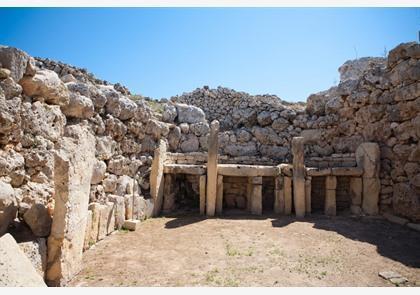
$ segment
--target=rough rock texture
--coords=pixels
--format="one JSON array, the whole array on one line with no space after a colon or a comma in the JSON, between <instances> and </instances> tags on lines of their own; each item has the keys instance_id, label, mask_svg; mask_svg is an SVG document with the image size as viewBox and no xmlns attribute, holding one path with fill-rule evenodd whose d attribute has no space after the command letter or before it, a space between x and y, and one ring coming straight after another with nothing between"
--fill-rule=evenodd
<instances>
[{"instance_id":1,"label":"rough rock texture","mask_svg":"<svg viewBox=\"0 0 420 295\"><path fill-rule=\"evenodd\" d=\"M0 238L0 287L46 287L42 277L36 270L29 259L21 249L14 239L9 233Z\"/></svg>"},{"instance_id":2,"label":"rough rock texture","mask_svg":"<svg viewBox=\"0 0 420 295\"><path fill-rule=\"evenodd\" d=\"M14 191L11 185L0 180L0 236L7 232L7 229L9 225L14 219L16 215L17 211L17 206L15 198Z\"/></svg>"}]
</instances>

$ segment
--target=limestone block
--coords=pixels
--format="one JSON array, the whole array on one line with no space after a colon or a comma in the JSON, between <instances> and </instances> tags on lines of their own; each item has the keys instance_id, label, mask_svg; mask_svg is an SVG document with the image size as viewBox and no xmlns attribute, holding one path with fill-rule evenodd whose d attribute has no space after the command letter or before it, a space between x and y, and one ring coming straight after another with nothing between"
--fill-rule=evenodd
<instances>
[{"instance_id":1,"label":"limestone block","mask_svg":"<svg viewBox=\"0 0 420 295\"><path fill-rule=\"evenodd\" d=\"M293 165L293 195L295 211L297 217L304 217L306 209L305 202L306 197L305 192L305 177L304 154L304 137L294 137L292 140Z\"/></svg>"},{"instance_id":2,"label":"limestone block","mask_svg":"<svg viewBox=\"0 0 420 295\"><path fill-rule=\"evenodd\" d=\"M95 138L86 127L79 125L71 125L66 127L66 136L60 139L54 159L54 173L55 197L54 216L51 229L51 233L48 239L48 251L47 284L53 286L65 285L73 276L81 270L82 256L86 227L89 197L90 193L90 183L92 175L93 166L95 162Z\"/></svg>"},{"instance_id":3,"label":"limestone block","mask_svg":"<svg viewBox=\"0 0 420 295\"><path fill-rule=\"evenodd\" d=\"M139 195L135 193L133 196L133 219L136 220L141 220L144 214L141 209L142 209L142 201L140 195Z\"/></svg>"},{"instance_id":4,"label":"limestone block","mask_svg":"<svg viewBox=\"0 0 420 295\"><path fill-rule=\"evenodd\" d=\"M0 239L0 287L47 287L41 276L37 272L29 259L20 248L14 239L10 234L4 234Z\"/></svg>"},{"instance_id":5,"label":"limestone block","mask_svg":"<svg viewBox=\"0 0 420 295\"><path fill-rule=\"evenodd\" d=\"M359 206L360 208L362 201L362 188L363 190L362 182L362 178L358 177L351 177L350 180L350 185L349 183L350 188L351 204L354 206Z\"/></svg>"},{"instance_id":6,"label":"limestone block","mask_svg":"<svg viewBox=\"0 0 420 295\"><path fill-rule=\"evenodd\" d=\"M107 219L108 217L107 224L107 236L115 230L115 204L112 202L107 202L106 204L108 212L108 214Z\"/></svg>"},{"instance_id":7,"label":"limestone block","mask_svg":"<svg viewBox=\"0 0 420 295\"><path fill-rule=\"evenodd\" d=\"M84 242L83 251L85 251L90 248L90 239L92 228L92 211L90 210L88 210L86 225L86 228Z\"/></svg>"},{"instance_id":8,"label":"limestone block","mask_svg":"<svg viewBox=\"0 0 420 295\"><path fill-rule=\"evenodd\" d=\"M45 238L38 238L32 241L22 242L18 244L20 248L25 254L29 259L36 270L41 277L44 278L47 264L47 243Z\"/></svg>"},{"instance_id":9,"label":"limestone block","mask_svg":"<svg viewBox=\"0 0 420 295\"><path fill-rule=\"evenodd\" d=\"M120 229L121 229L126 218L125 217L125 198L121 196L113 195L109 195L108 198L109 201L114 203L115 221L115 228L119 230Z\"/></svg>"},{"instance_id":10,"label":"limestone block","mask_svg":"<svg viewBox=\"0 0 420 295\"><path fill-rule=\"evenodd\" d=\"M109 210L107 205L100 204L99 207L99 216L98 235L97 240L99 241L105 238L107 234L108 220L108 216Z\"/></svg>"},{"instance_id":11,"label":"limestone block","mask_svg":"<svg viewBox=\"0 0 420 295\"><path fill-rule=\"evenodd\" d=\"M369 215L377 215L379 211L378 204L379 200L380 188L381 188L380 183L380 179L378 178L369 178L363 177L363 193L362 208L365 213Z\"/></svg>"},{"instance_id":12,"label":"limestone block","mask_svg":"<svg viewBox=\"0 0 420 295\"><path fill-rule=\"evenodd\" d=\"M158 216L162 207L163 201L164 176L163 173L164 165L166 154L167 147L165 141L160 140L158 148L154 150L154 158L152 164L150 176L150 193L154 203L153 216Z\"/></svg>"},{"instance_id":13,"label":"limestone block","mask_svg":"<svg viewBox=\"0 0 420 295\"><path fill-rule=\"evenodd\" d=\"M219 122L216 120L211 122L209 139L208 140L208 148L207 171L207 185L206 208L206 212L207 216L214 216L216 210L217 188L217 170L218 170L217 166L218 142Z\"/></svg>"},{"instance_id":14,"label":"limestone block","mask_svg":"<svg viewBox=\"0 0 420 295\"><path fill-rule=\"evenodd\" d=\"M216 206L216 212L217 214L221 214L223 210L223 175L218 175L217 178L217 187Z\"/></svg>"},{"instance_id":15,"label":"limestone block","mask_svg":"<svg viewBox=\"0 0 420 295\"><path fill-rule=\"evenodd\" d=\"M139 228L140 222L140 220L126 220L123 225L123 228L131 231L135 231Z\"/></svg>"},{"instance_id":16,"label":"limestone block","mask_svg":"<svg viewBox=\"0 0 420 295\"><path fill-rule=\"evenodd\" d=\"M43 204L37 203L32 205L30 209L26 211L23 217L25 221L29 226L34 234L38 237L47 237L50 233L52 221L51 217L48 213L47 208Z\"/></svg>"},{"instance_id":17,"label":"limestone block","mask_svg":"<svg viewBox=\"0 0 420 295\"><path fill-rule=\"evenodd\" d=\"M327 175L325 184L326 190L335 190L337 186L337 178L334 176L328 176Z\"/></svg>"},{"instance_id":18,"label":"limestone block","mask_svg":"<svg viewBox=\"0 0 420 295\"><path fill-rule=\"evenodd\" d=\"M283 177L278 175L275 179L275 189L274 194L275 198L274 203L274 213L277 214L284 214L285 204L284 188Z\"/></svg>"},{"instance_id":19,"label":"limestone block","mask_svg":"<svg viewBox=\"0 0 420 295\"><path fill-rule=\"evenodd\" d=\"M356 158L357 166L363 169L363 177L368 177L370 178L379 176L380 162L380 152L379 145L376 143L367 142L361 144L356 151Z\"/></svg>"},{"instance_id":20,"label":"limestone block","mask_svg":"<svg viewBox=\"0 0 420 295\"><path fill-rule=\"evenodd\" d=\"M251 202L251 213L255 215L261 215L262 213L262 184L261 186L262 181L262 177L252 177L251 180L252 185Z\"/></svg>"},{"instance_id":21,"label":"limestone block","mask_svg":"<svg viewBox=\"0 0 420 295\"><path fill-rule=\"evenodd\" d=\"M90 235L89 240L89 244L92 245L96 243L98 239L99 224L100 214L100 204L98 203L91 203L88 208L92 213L92 219Z\"/></svg>"},{"instance_id":22,"label":"limestone block","mask_svg":"<svg viewBox=\"0 0 420 295\"><path fill-rule=\"evenodd\" d=\"M133 219L133 206L134 196L130 194L126 194L124 195L125 211L125 218L126 220L131 219Z\"/></svg>"},{"instance_id":23,"label":"limestone block","mask_svg":"<svg viewBox=\"0 0 420 295\"><path fill-rule=\"evenodd\" d=\"M311 177L307 177L305 181L305 199L306 213L311 213Z\"/></svg>"},{"instance_id":24,"label":"limestone block","mask_svg":"<svg viewBox=\"0 0 420 295\"><path fill-rule=\"evenodd\" d=\"M174 187L175 183L174 177L176 177L172 174L165 174L164 179L163 200L163 209L161 209L165 212L170 212L174 209L175 203L175 191Z\"/></svg>"},{"instance_id":25,"label":"limestone block","mask_svg":"<svg viewBox=\"0 0 420 295\"><path fill-rule=\"evenodd\" d=\"M331 216L335 216L336 214L336 194L337 180L335 176L328 176L327 175L325 185L326 183L325 200L325 206L324 211L325 215Z\"/></svg>"},{"instance_id":26,"label":"limestone block","mask_svg":"<svg viewBox=\"0 0 420 295\"><path fill-rule=\"evenodd\" d=\"M17 208L17 203L15 198L15 194L12 186L8 183L4 182L0 180L0 236L7 232L8 227L11 222L15 219L18 207Z\"/></svg>"},{"instance_id":27,"label":"limestone block","mask_svg":"<svg viewBox=\"0 0 420 295\"><path fill-rule=\"evenodd\" d=\"M292 210L292 178L287 176L284 176L284 211L285 215L290 215Z\"/></svg>"},{"instance_id":28,"label":"limestone block","mask_svg":"<svg viewBox=\"0 0 420 295\"><path fill-rule=\"evenodd\" d=\"M200 214L203 215L205 214L206 196L206 175L201 175L199 179L199 188L200 206Z\"/></svg>"}]
</instances>

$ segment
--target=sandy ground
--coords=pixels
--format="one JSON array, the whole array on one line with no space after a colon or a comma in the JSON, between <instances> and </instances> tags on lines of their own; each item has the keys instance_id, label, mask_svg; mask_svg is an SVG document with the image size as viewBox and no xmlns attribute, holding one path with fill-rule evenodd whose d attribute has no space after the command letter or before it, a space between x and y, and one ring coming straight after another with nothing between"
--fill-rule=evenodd
<instances>
[{"instance_id":1,"label":"sandy ground","mask_svg":"<svg viewBox=\"0 0 420 295\"><path fill-rule=\"evenodd\" d=\"M405 286L420 286L420 233L379 219L314 216L300 220L290 217L265 216L261 217L232 215L221 218L208 219L195 215L178 217L163 217L144 221L137 232L117 231L85 252L83 270L70 282L70 286L394 286L391 282L385 280L378 276L378 272L390 270L405 276L409 281Z\"/></svg>"}]
</instances>

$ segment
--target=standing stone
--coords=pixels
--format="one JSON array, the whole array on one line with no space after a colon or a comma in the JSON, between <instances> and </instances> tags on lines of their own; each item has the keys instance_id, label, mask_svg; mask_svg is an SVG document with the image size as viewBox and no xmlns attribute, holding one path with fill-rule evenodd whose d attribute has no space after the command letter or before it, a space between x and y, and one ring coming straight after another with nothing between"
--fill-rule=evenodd
<instances>
[{"instance_id":1,"label":"standing stone","mask_svg":"<svg viewBox=\"0 0 420 295\"><path fill-rule=\"evenodd\" d=\"M304 154L304 137L294 137L292 140L293 165L293 194L296 217L301 218L305 216L306 207L305 204L305 177Z\"/></svg>"},{"instance_id":2,"label":"standing stone","mask_svg":"<svg viewBox=\"0 0 420 295\"><path fill-rule=\"evenodd\" d=\"M216 205L217 183L217 168L218 146L218 141L219 121L215 120L211 122L209 139L208 140L208 149L207 172L207 196L206 210L207 216L214 216L215 214Z\"/></svg>"},{"instance_id":3,"label":"standing stone","mask_svg":"<svg viewBox=\"0 0 420 295\"><path fill-rule=\"evenodd\" d=\"M247 179L247 211L250 212L251 212L252 200L252 191L253 187L252 183L252 179L253 178L249 177Z\"/></svg>"},{"instance_id":4,"label":"standing stone","mask_svg":"<svg viewBox=\"0 0 420 295\"><path fill-rule=\"evenodd\" d=\"M86 229L84 242L83 251L85 251L90 248L90 237L92 229L92 211L90 210L88 210L86 226Z\"/></svg>"},{"instance_id":5,"label":"standing stone","mask_svg":"<svg viewBox=\"0 0 420 295\"><path fill-rule=\"evenodd\" d=\"M92 245L96 243L98 239L99 222L100 214L100 204L98 203L90 203L88 207L89 211L93 212L92 213L92 219L90 235L89 240L89 244Z\"/></svg>"},{"instance_id":6,"label":"standing stone","mask_svg":"<svg viewBox=\"0 0 420 295\"><path fill-rule=\"evenodd\" d=\"M152 164L150 176L150 193L153 200L154 205L153 212L153 216L158 216L161 210L163 202L164 175L163 174L164 163L166 155L166 144L164 140L160 140L159 147L155 149L154 154L154 158Z\"/></svg>"},{"instance_id":7,"label":"standing stone","mask_svg":"<svg viewBox=\"0 0 420 295\"><path fill-rule=\"evenodd\" d=\"M119 230L121 229L124 223L125 219L125 198L121 196L115 195L109 195L108 198L109 201L114 203L115 221L115 228Z\"/></svg>"},{"instance_id":8,"label":"standing stone","mask_svg":"<svg viewBox=\"0 0 420 295\"><path fill-rule=\"evenodd\" d=\"M284 205L284 211L285 215L290 215L292 210L292 178L287 176L284 176Z\"/></svg>"},{"instance_id":9,"label":"standing stone","mask_svg":"<svg viewBox=\"0 0 420 295\"><path fill-rule=\"evenodd\" d=\"M220 215L221 213L222 215L223 207L223 175L218 175L217 178L217 188L216 207L216 213Z\"/></svg>"},{"instance_id":10,"label":"standing stone","mask_svg":"<svg viewBox=\"0 0 420 295\"><path fill-rule=\"evenodd\" d=\"M125 210L125 218L126 220L130 220L133 219L133 203L134 199L133 195L129 194L125 194L124 196Z\"/></svg>"},{"instance_id":11,"label":"standing stone","mask_svg":"<svg viewBox=\"0 0 420 295\"><path fill-rule=\"evenodd\" d=\"M200 214L203 215L205 214L206 196L206 175L201 175L199 178L199 188L200 206Z\"/></svg>"},{"instance_id":12,"label":"standing stone","mask_svg":"<svg viewBox=\"0 0 420 295\"><path fill-rule=\"evenodd\" d=\"M351 199L351 206L350 208L352 213L355 214L359 215L361 213L362 195L362 188L363 190L362 182L362 178L360 177L350 177L350 182L349 186Z\"/></svg>"},{"instance_id":13,"label":"standing stone","mask_svg":"<svg viewBox=\"0 0 420 295\"><path fill-rule=\"evenodd\" d=\"M99 241L105 238L107 234L108 218L108 206L103 204L100 204L99 207L99 218L98 235L97 240Z\"/></svg>"},{"instance_id":14,"label":"standing stone","mask_svg":"<svg viewBox=\"0 0 420 295\"><path fill-rule=\"evenodd\" d=\"M114 230L115 232L115 206L113 202L108 202L106 203L107 209L107 219L108 217L107 224L107 235L111 234Z\"/></svg>"},{"instance_id":15,"label":"standing stone","mask_svg":"<svg viewBox=\"0 0 420 295\"><path fill-rule=\"evenodd\" d=\"M336 214L336 194L337 180L336 176L326 176L326 180L325 187L326 185L325 202L325 209L324 211L325 215L331 216L335 216Z\"/></svg>"},{"instance_id":16,"label":"standing stone","mask_svg":"<svg viewBox=\"0 0 420 295\"><path fill-rule=\"evenodd\" d=\"M311 213L311 202L312 204L311 197L311 183L312 177L308 176L307 175L305 182L305 197L306 213Z\"/></svg>"},{"instance_id":17,"label":"standing stone","mask_svg":"<svg viewBox=\"0 0 420 295\"><path fill-rule=\"evenodd\" d=\"M34 234L38 237L46 237L50 234L52 219L48 212L47 208L43 204L37 203L32 205L30 209L26 211L23 217L25 222L31 229Z\"/></svg>"},{"instance_id":18,"label":"standing stone","mask_svg":"<svg viewBox=\"0 0 420 295\"><path fill-rule=\"evenodd\" d=\"M175 200L174 181L175 175L171 174L167 174L164 176L164 180L163 201L163 210L165 213L170 212L174 209L175 204Z\"/></svg>"},{"instance_id":19,"label":"standing stone","mask_svg":"<svg viewBox=\"0 0 420 295\"><path fill-rule=\"evenodd\" d=\"M276 176L275 179L275 193L274 208L274 213L277 214L284 214L285 205L284 192L284 188L283 177L281 176Z\"/></svg>"},{"instance_id":20,"label":"standing stone","mask_svg":"<svg viewBox=\"0 0 420 295\"><path fill-rule=\"evenodd\" d=\"M48 263L46 276L48 285L53 286L60 286L64 285L77 273L81 270L82 262L82 254L86 229L88 206L90 191L90 183L92 175L93 166L95 162L95 138L86 128L79 125L72 125L67 127L65 137L61 138L58 149L55 154L54 161L54 170L55 198L54 216L51 229L51 233L48 239Z\"/></svg>"},{"instance_id":21,"label":"standing stone","mask_svg":"<svg viewBox=\"0 0 420 295\"><path fill-rule=\"evenodd\" d=\"M4 234L0 239L0 287L46 287L42 277L37 272L29 259L20 248L14 239L10 234ZM5 294L10 292L3 291Z\"/></svg>"},{"instance_id":22,"label":"standing stone","mask_svg":"<svg viewBox=\"0 0 420 295\"><path fill-rule=\"evenodd\" d=\"M259 177L252 177L252 185L251 204L251 214L258 215L262 215L262 177L258 176Z\"/></svg>"},{"instance_id":23,"label":"standing stone","mask_svg":"<svg viewBox=\"0 0 420 295\"><path fill-rule=\"evenodd\" d=\"M367 142L361 144L356 151L356 158L357 166L363 169L362 180L362 208L364 212L369 215L374 215L378 214L379 210L378 206L380 189L380 181L379 177L380 163L380 151L378 143Z\"/></svg>"}]
</instances>

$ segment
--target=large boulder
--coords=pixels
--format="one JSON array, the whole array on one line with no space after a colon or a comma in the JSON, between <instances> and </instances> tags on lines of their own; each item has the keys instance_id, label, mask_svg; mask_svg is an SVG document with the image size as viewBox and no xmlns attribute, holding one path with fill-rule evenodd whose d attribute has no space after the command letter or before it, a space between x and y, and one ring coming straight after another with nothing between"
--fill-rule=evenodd
<instances>
[{"instance_id":1,"label":"large boulder","mask_svg":"<svg viewBox=\"0 0 420 295\"><path fill-rule=\"evenodd\" d=\"M205 122L205 114L202 109L199 108L191 105L177 103L175 106L177 110L178 116L178 122L183 123L189 123L189 124L201 122Z\"/></svg>"},{"instance_id":2,"label":"large boulder","mask_svg":"<svg viewBox=\"0 0 420 295\"><path fill-rule=\"evenodd\" d=\"M6 99L10 99L20 95L22 92L22 87L18 84L11 78L10 77L5 79L0 82L0 88L2 88Z\"/></svg>"},{"instance_id":3,"label":"large boulder","mask_svg":"<svg viewBox=\"0 0 420 295\"><path fill-rule=\"evenodd\" d=\"M63 83L55 72L48 70L41 70L36 72L35 76L26 76L19 81L19 84L23 87L23 91L25 95L32 97L42 97L48 103L63 106L69 103L69 92L65 84Z\"/></svg>"},{"instance_id":4,"label":"large boulder","mask_svg":"<svg viewBox=\"0 0 420 295\"><path fill-rule=\"evenodd\" d=\"M25 163L25 160L21 154L11 149L12 150L0 150L0 176L6 176L11 175L13 171L19 170L23 168Z\"/></svg>"},{"instance_id":5,"label":"large boulder","mask_svg":"<svg viewBox=\"0 0 420 295\"><path fill-rule=\"evenodd\" d=\"M47 208L43 204L37 203L27 210L23 216L25 221L29 226L34 234L39 237L46 237L50 234L52 221L51 217L48 212Z\"/></svg>"},{"instance_id":6,"label":"large boulder","mask_svg":"<svg viewBox=\"0 0 420 295\"><path fill-rule=\"evenodd\" d=\"M225 147L224 148L224 152L229 155L236 157L241 156L255 156L257 153L257 148L255 142L250 141L252 142L248 142L239 144L230 144Z\"/></svg>"},{"instance_id":7,"label":"large boulder","mask_svg":"<svg viewBox=\"0 0 420 295\"><path fill-rule=\"evenodd\" d=\"M198 151L199 147L199 141L197 137L193 134L187 134L183 141L181 142L180 147L182 151L182 152L186 153L190 152L194 152Z\"/></svg>"},{"instance_id":8,"label":"large boulder","mask_svg":"<svg viewBox=\"0 0 420 295\"><path fill-rule=\"evenodd\" d=\"M165 122L172 123L174 122L177 116L177 110L175 106L171 104L165 104L162 116L162 120Z\"/></svg>"},{"instance_id":9,"label":"large boulder","mask_svg":"<svg viewBox=\"0 0 420 295\"><path fill-rule=\"evenodd\" d=\"M376 67L385 67L386 63L386 59L379 57L364 57L359 59L351 60L346 61L342 66L340 66L338 70L340 74L340 82L344 82L348 80L357 80L361 78L366 72Z\"/></svg>"},{"instance_id":10,"label":"large boulder","mask_svg":"<svg viewBox=\"0 0 420 295\"><path fill-rule=\"evenodd\" d=\"M12 74L10 74L14 81L18 82L25 74L28 66L28 62L30 58L28 54L16 48L5 46L0 46L0 63L2 67L10 70Z\"/></svg>"},{"instance_id":11,"label":"large boulder","mask_svg":"<svg viewBox=\"0 0 420 295\"><path fill-rule=\"evenodd\" d=\"M14 191L11 185L7 183L0 180L0 236L7 232L9 224L13 221L16 216L17 210L17 205Z\"/></svg>"},{"instance_id":12,"label":"large boulder","mask_svg":"<svg viewBox=\"0 0 420 295\"><path fill-rule=\"evenodd\" d=\"M21 124L21 99L17 97L11 100L7 100L0 98L0 144L6 144L10 142L10 141L15 142L19 141L22 133Z\"/></svg>"},{"instance_id":13,"label":"large boulder","mask_svg":"<svg viewBox=\"0 0 420 295\"><path fill-rule=\"evenodd\" d=\"M7 234L0 238L0 287L47 287L41 276L36 270L29 259L20 248L14 239L10 234Z\"/></svg>"},{"instance_id":14,"label":"large boulder","mask_svg":"<svg viewBox=\"0 0 420 295\"><path fill-rule=\"evenodd\" d=\"M93 103L91 99L85 96L76 94L77 93L70 93L69 98L69 104L66 105L61 108L64 114L69 117L79 118L83 119L87 119L93 116L94 114L94 107Z\"/></svg>"},{"instance_id":15,"label":"large boulder","mask_svg":"<svg viewBox=\"0 0 420 295\"><path fill-rule=\"evenodd\" d=\"M107 167L104 161L101 161L97 160L95 164L94 164L92 176L91 180L91 184L98 184L104 179Z\"/></svg>"},{"instance_id":16,"label":"large boulder","mask_svg":"<svg viewBox=\"0 0 420 295\"><path fill-rule=\"evenodd\" d=\"M400 44L389 52L388 57L388 66L390 67L394 67L398 62L400 60L411 58L420 59L420 44L417 42L411 42L407 43L402 43Z\"/></svg>"}]
</instances>

